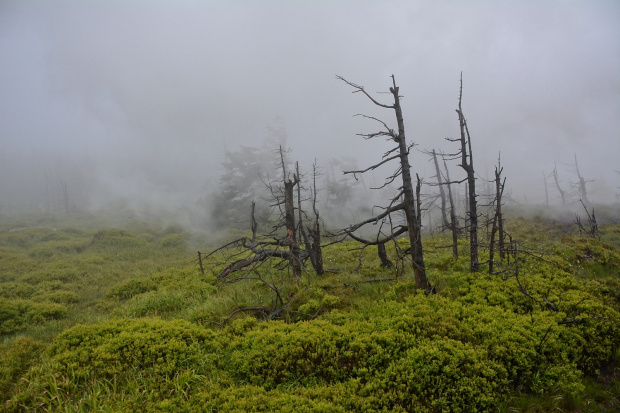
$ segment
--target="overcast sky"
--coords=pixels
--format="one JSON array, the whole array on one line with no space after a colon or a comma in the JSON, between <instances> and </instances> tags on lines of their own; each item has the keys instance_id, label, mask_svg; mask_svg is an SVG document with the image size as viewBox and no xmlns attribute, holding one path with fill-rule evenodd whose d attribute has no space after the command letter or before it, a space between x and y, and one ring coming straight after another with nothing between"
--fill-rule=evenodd
<instances>
[{"instance_id":1,"label":"overcast sky","mask_svg":"<svg viewBox=\"0 0 620 413\"><path fill-rule=\"evenodd\" d=\"M592 198L611 203L620 189L620 129L620 1L348 1L0 1L0 189L0 204L18 204L15 193L36 190L32 183L58 178L75 186L91 181L90 201L120 197L182 205L188 192L203 191L206 184L216 182L224 150L243 145L259 145L276 116L285 119L292 156L308 168L313 160L347 156L358 157L360 166L372 163L390 146L385 141L363 142L354 133L373 131L375 125L351 116L360 113L378 116L394 125L394 113L377 107L334 77L340 75L373 91L387 92L394 74L402 96L407 138L420 149L455 150L444 138L458 136L457 102L461 70L464 78L463 107L472 136L476 167L482 179L490 175L500 150L509 187L519 196L539 203L545 195L541 177L557 164L561 180L568 187L575 152L582 175L596 181L591 184ZM414 169L429 180L433 173L425 156L416 151L411 158ZM389 104L389 94L375 97Z\"/></svg>"}]
</instances>

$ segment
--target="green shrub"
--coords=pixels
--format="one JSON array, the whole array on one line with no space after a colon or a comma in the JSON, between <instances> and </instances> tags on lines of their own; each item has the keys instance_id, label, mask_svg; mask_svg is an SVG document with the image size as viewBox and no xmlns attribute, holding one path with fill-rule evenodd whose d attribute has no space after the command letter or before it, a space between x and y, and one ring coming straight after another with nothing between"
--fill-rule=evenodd
<instances>
[{"instance_id":1,"label":"green shrub","mask_svg":"<svg viewBox=\"0 0 620 413\"><path fill-rule=\"evenodd\" d=\"M55 303L64 304L72 304L76 303L80 301L80 296L76 293L72 291L63 290L54 291L41 293L34 295L33 298L38 301L47 301Z\"/></svg>"},{"instance_id":2,"label":"green shrub","mask_svg":"<svg viewBox=\"0 0 620 413\"><path fill-rule=\"evenodd\" d=\"M60 319L65 317L67 313L67 308L61 304L40 302L35 302L28 300L0 300L0 335L10 334L24 329L32 324L39 324L54 319Z\"/></svg>"},{"instance_id":3,"label":"green shrub","mask_svg":"<svg viewBox=\"0 0 620 413\"><path fill-rule=\"evenodd\" d=\"M329 413L343 413L347 411L344 407L338 406L328 400L307 395L302 392L296 393L276 389L268 391L261 387L248 385L225 388L216 387L197 394L192 403L195 409L202 411L220 411L240 413L251 412L284 412L295 413L299 412L306 413L316 412Z\"/></svg>"},{"instance_id":4,"label":"green shrub","mask_svg":"<svg viewBox=\"0 0 620 413\"><path fill-rule=\"evenodd\" d=\"M320 308L320 304L318 300L314 299L310 299L304 304L299 307L299 312L306 314L312 315L313 314Z\"/></svg>"},{"instance_id":5,"label":"green shrub","mask_svg":"<svg viewBox=\"0 0 620 413\"><path fill-rule=\"evenodd\" d=\"M13 282L6 282L0 284L0 298L5 299L25 299L29 298L36 292L36 288L30 284Z\"/></svg>"},{"instance_id":6,"label":"green shrub","mask_svg":"<svg viewBox=\"0 0 620 413\"><path fill-rule=\"evenodd\" d=\"M37 261L29 257L10 248L0 247L0 282L4 282L13 281L25 273L34 269L39 265Z\"/></svg>"},{"instance_id":7,"label":"green shrub","mask_svg":"<svg viewBox=\"0 0 620 413\"><path fill-rule=\"evenodd\" d=\"M158 291L153 291L139 295L134 297L127 303L126 308L119 309L119 313L128 315L130 317L164 316L179 311L188 307L189 305L187 298L182 292L176 291L171 291L162 290Z\"/></svg>"},{"instance_id":8,"label":"green shrub","mask_svg":"<svg viewBox=\"0 0 620 413\"><path fill-rule=\"evenodd\" d=\"M157 284L149 278L141 278L139 279L131 279L115 285L106 292L106 298L120 301L129 299L137 295L152 291L157 289Z\"/></svg>"},{"instance_id":9,"label":"green shrub","mask_svg":"<svg viewBox=\"0 0 620 413\"><path fill-rule=\"evenodd\" d=\"M0 346L0 403L9 399L11 395L11 391L17 383L19 378L39 359L40 355L44 348L44 344L29 337L19 337L8 344Z\"/></svg>"},{"instance_id":10,"label":"green shrub","mask_svg":"<svg viewBox=\"0 0 620 413\"><path fill-rule=\"evenodd\" d=\"M160 240L160 245L165 248L174 248L185 247L186 243L186 235L183 233L173 233L165 236Z\"/></svg>"},{"instance_id":11,"label":"green shrub","mask_svg":"<svg viewBox=\"0 0 620 413\"><path fill-rule=\"evenodd\" d=\"M322 320L315 320L311 322L303 322L292 325L272 323L250 331L239 337L231 344L233 351L230 366L233 372L248 382L269 389L292 382L303 384L332 383L352 377L371 375L379 369L387 367L391 360L404 350L412 338L400 332L388 331L376 331L372 326L365 323L350 322L345 326L338 326Z\"/></svg>"},{"instance_id":12,"label":"green shrub","mask_svg":"<svg viewBox=\"0 0 620 413\"><path fill-rule=\"evenodd\" d=\"M78 325L65 331L54 340L50 352L53 361L58 363L60 374L71 374L78 378L111 378L120 373L144 370L159 376L172 376L180 370L187 368L200 369L210 369L213 361L209 355L220 348L213 332L181 320L165 321L158 319L126 319L114 320L92 325Z\"/></svg>"},{"instance_id":13,"label":"green shrub","mask_svg":"<svg viewBox=\"0 0 620 413\"><path fill-rule=\"evenodd\" d=\"M361 394L380 394L385 401L381 406L392 410L396 405L408 411L425 411L432 412L439 411L462 412L490 411L504 399L508 389L507 373L501 364L489 360L484 350L458 341L446 339L437 339L419 343L408 351L404 356L390 365L380 379L372 381L362 389Z\"/></svg>"}]
</instances>

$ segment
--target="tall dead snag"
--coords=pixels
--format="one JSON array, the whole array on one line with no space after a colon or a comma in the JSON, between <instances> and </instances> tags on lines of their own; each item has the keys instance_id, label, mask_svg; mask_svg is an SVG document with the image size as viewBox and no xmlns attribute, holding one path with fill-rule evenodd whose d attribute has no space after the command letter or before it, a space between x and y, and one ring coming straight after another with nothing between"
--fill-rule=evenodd
<instances>
[{"instance_id":1,"label":"tall dead snag","mask_svg":"<svg viewBox=\"0 0 620 413\"><path fill-rule=\"evenodd\" d=\"M452 193L451 186L454 183L459 184L465 181L466 178L460 181L451 182L450 179L449 172L446 163L446 155L442 153L440 154L442 158L446 174L444 177L438 163L436 151L434 149L430 152L424 152L432 156L436 172L437 184L435 185L439 186L440 192L439 196L441 200L442 220L442 228L451 230L452 237L452 243L453 255L455 259L458 259L458 234L459 230L458 225L458 221L456 215L456 209ZM447 215L447 210L446 201L448 201L450 208L449 221ZM444 186L447 187L448 193L447 200ZM449 154L450 158L459 154Z\"/></svg>"},{"instance_id":2,"label":"tall dead snag","mask_svg":"<svg viewBox=\"0 0 620 413\"><path fill-rule=\"evenodd\" d=\"M562 205L565 205L565 193L560 186L558 177L557 168L557 167L554 163L554 169L552 173L554 178L554 181L556 185L556 187L561 196L562 201Z\"/></svg>"},{"instance_id":3,"label":"tall dead snag","mask_svg":"<svg viewBox=\"0 0 620 413\"><path fill-rule=\"evenodd\" d=\"M400 102L399 89L396 85L394 76L392 75L392 86L389 90L393 97L394 103L390 105L380 103L368 94L363 87L338 76L336 77L355 89L353 93L361 92L369 98L375 105L385 108L394 110L399 131L389 128L385 122L370 116L360 115L366 118L374 120L380 123L384 129L374 133L359 135L366 139L370 139L381 136L396 143L395 147L383 154L382 161L363 170L347 171L343 173L356 175L375 169L393 160L399 160L399 168L386 181L383 188L400 176L402 180L402 186L399 193L394 197L382 213L370 219L351 226L340 233L362 242L366 245L379 245L394 239L397 235L408 232L411 247L412 263L417 288L430 291L423 257L419 211L415 196L408 155L410 147L407 143L405 133L404 122ZM389 222L390 228L390 234L382 234L380 229L375 241L370 241L354 235L355 231L370 223L377 224L380 220L384 224ZM390 215L398 211L404 212L406 219L407 226L394 226Z\"/></svg>"},{"instance_id":4,"label":"tall dead snag","mask_svg":"<svg viewBox=\"0 0 620 413\"><path fill-rule=\"evenodd\" d=\"M503 170L499 161L498 160L498 165L495 169L495 189L496 193L495 198L495 204L493 221L489 249L490 258L489 261L489 274L493 273L494 269L495 237L499 231L498 246L500 258L503 260L505 251L504 238L503 217L501 208L502 204L502 196L505 184L505 177L502 182L501 174Z\"/></svg>"},{"instance_id":5,"label":"tall dead snag","mask_svg":"<svg viewBox=\"0 0 620 413\"><path fill-rule=\"evenodd\" d=\"M305 228L303 218L305 214L302 208L301 188L301 184L297 184L298 218L298 227L304 241L305 249L309 256L312 265L317 275L324 274L320 233L320 219L319 212L316 205L317 201L317 190L316 186L317 168L316 161L313 165L313 185L311 190L312 198L312 207L314 218L311 227ZM296 168L297 176L301 179L298 162Z\"/></svg>"},{"instance_id":6,"label":"tall dead snag","mask_svg":"<svg viewBox=\"0 0 620 413\"><path fill-rule=\"evenodd\" d=\"M443 228L450 228L450 223L448 222L446 208L446 199L445 192L443 187L443 183L441 171L437 160L437 156L435 151L433 148L432 152L433 160L436 172L437 185L439 186L439 192L441 204L441 208L442 220Z\"/></svg>"},{"instance_id":7,"label":"tall dead snag","mask_svg":"<svg viewBox=\"0 0 620 413\"><path fill-rule=\"evenodd\" d=\"M573 184L576 190L575 191L583 202L587 205L591 204L587 197L586 184L588 182L593 182L590 180L586 180L581 176L578 165L577 160L576 154L574 155L575 167L575 172L577 176L578 180L577 182Z\"/></svg>"},{"instance_id":8,"label":"tall dead snag","mask_svg":"<svg viewBox=\"0 0 620 413\"><path fill-rule=\"evenodd\" d=\"M445 158L443 161L446 172L446 184L448 191L448 198L450 206L450 227L452 235L453 255L454 259L458 259L458 223L451 187L451 183L448 169L446 163Z\"/></svg>"},{"instance_id":9,"label":"tall dead snag","mask_svg":"<svg viewBox=\"0 0 620 413\"><path fill-rule=\"evenodd\" d=\"M280 147L281 165L282 166L284 190L285 221L285 225L287 233L287 243L290 253L290 263L292 270L293 276L297 278L301 277L302 263L300 257L300 251L299 244L297 243L295 215L294 210L294 187L299 184L299 178L296 174L292 181L287 174L282 147Z\"/></svg>"},{"instance_id":10,"label":"tall dead snag","mask_svg":"<svg viewBox=\"0 0 620 413\"><path fill-rule=\"evenodd\" d=\"M471 262L470 267L471 272L475 272L479 270L478 244L478 221L476 193L475 176L470 136L467 123L462 110L462 95L463 85L461 73L459 99L457 112L459 120L460 130L460 139L448 139L449 141L460 142L460 149L461 161L460 165L467 174L467 197L469 225L470 253Z\"/></svg>"}]
</instances>

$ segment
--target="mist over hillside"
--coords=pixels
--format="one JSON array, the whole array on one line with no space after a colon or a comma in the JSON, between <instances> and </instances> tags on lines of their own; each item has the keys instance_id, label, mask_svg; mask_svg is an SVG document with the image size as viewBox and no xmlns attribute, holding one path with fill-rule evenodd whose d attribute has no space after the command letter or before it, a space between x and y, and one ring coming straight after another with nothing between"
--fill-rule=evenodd
<instances>
[{"instance_id":1,"label":"mist over hillside","mask_svg":"<svg viewBox=\"0 0 620 413\"><path fill-rule=\"evenodd\" d=\"M377 162L391 145L380 139L365 141L355 134L375 131L377 122L352 116L361 112L394 125L393 113L379 109L334 78L337 74L362 85L381 102L394 74L401 91L408 140L416 144L409 159L424 183L433 183L435 171L424 150L455 152L455 146L444 139L459 135L456 109L461 71L464 79L463 106L470 127L477 177L483 192L501 152L509 204L515 205L563 205L551 173L556 168L560 185L567 193L566 208L580 208L574 157L587 184L589 200L596 204L617 204L620 194L620 14L620 5L614 2L395 2L169 2L145 3L3 1L0 5L0 199L1 211L73 212L114 208L140 215L158 215L199 230L217 224L213 200L221 195L227 154L249 149L249 153L285 145L291 165L297 160L308 178L315 159L323 174L319 184L322 215L339 222L354 221L389 199L390 193L368 193L394 171L383 167L357 181L341 172L349 168L364 168ZM277 180L279 173L274 160L263 159L261 174ZM454 160L448 164L453 179L463 179L463 172ZM437 189L424 185L422 192L429 201ZM269 203L257 191L256 202Z\"/></svg>"}]
</instances>

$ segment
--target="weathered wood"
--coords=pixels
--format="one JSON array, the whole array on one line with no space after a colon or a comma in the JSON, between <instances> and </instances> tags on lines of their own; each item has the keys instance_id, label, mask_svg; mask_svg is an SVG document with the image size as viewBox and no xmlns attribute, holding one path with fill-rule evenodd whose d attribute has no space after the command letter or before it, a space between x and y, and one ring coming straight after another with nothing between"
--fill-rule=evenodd
<instances>
[{"instance_id":1,"label":"weathered wood","mask_svg":"<svg viewBox=\"0 0 620 413\"><path fill-rule=\"evenodd\" d=\"M352 232L371 222L377 222L387 217L393 212L400 210L404 211L407 222L407 231L411 247L412 263L416 285L418 289L430 290L424 263L421 235L421 221L419 205L416 201L412 179L411 167L409 161L409 147L406 140L405 129L399 93L399 88L396 84L394 75L392 75L392 85L389 89L394 101L393 105L387 105L379 103L364 90L363 86L350 82L339 76L336 77L343 81L368 97L375 105L394 110L398 127L397 131L389 128L386 123L372 117L367 117L376 120L386 129L380 132L362 135L365 139L369 139L380 136L387 137L395 142L397 146L385 154L382 161L364 170L344 172L356 174L372 170L392 160L398 160L400 164L400 170L387 179L391 183L399 174L402 180L402 187L398 197L402 196L403 201L395 206L396 198L392 200L392 204L383 213L376 217L351 226L345 233L355 239L359 239L359 237L352 236ZM373 241L366 241L365 245L372 245Z\"/></svg>"},{"instance_id":2,"label":"weathered wood","mask_svg":"<svg viewBox=\"0 0 620 413\"><path fill-rule=\"evenodd\" d=\"M471 272L476 272L479 270L478 237L478 221L475 178L475 173L473 163L473 157L471 145L471 139L468 128L467 123L462 110L462 92L463 86L461 73L459 100L457 112L460 126L461 161L460 165L467 174L467 193L470 247L470 268Z\"/></svg>"},{"instance_id":3,"label":"weathered wood","mask_svg":"<svg viewBox=\"0 0 620 413\"><path fill-rule=\"evenodd\" d=\"M436 172L436 176L437 182L439 188L439 192L441 204L442 224L444 229L446 228L450 228L450 224L447 217L446 202L446 196L445 191L443 187L443 181L437 158L436 152L433 148L432 152L433 160Z\"/></svg>"}]
</instances>

